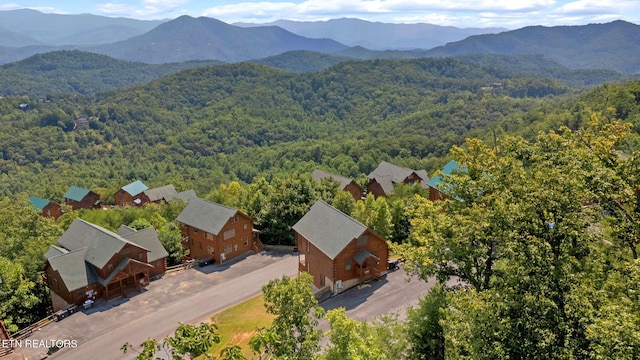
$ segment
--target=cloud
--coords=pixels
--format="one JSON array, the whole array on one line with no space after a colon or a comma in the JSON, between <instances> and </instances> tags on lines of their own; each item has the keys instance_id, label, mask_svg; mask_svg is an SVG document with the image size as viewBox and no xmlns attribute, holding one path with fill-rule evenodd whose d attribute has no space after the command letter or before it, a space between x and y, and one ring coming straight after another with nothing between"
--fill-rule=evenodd
<instances>
[{"instance_id":1,"label":"cloud","mask_svg":"<svg viewBox=\"0 0 640 360\"><path fill-rule=\"evenodd\" d=\"M555 12L562 14L584 15L597 14L601 15L618 14L623 14L635 8L638 9L640 6L637 1L617 0L579 0L577 1L570 2L558 8Z\"/></svg>"},{"instance_id":2,"label":"cloud","mask_svg":"<svg viewBox=\"0 0 640 360\"><path fill-rule=\"evenodd\" d=\"M127 3L106 3L98 4L94 6L101 14L108 16L119 16L141 18L158 18L171 16L176 9L182 5L187 3L189 0L142 0L140 5L138 6Z\"/></svg>"}]
</instances>

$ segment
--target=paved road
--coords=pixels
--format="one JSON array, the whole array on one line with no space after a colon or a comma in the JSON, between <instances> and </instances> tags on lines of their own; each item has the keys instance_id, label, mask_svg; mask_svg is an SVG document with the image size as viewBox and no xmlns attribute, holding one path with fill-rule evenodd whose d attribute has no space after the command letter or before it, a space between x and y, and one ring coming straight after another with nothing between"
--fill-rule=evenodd
<instances>
[{"instance_id":1,"label":"paved road","mask_svg":"<svg viewBox=\"0 0 640 360\"><path fill-rule=\"evenodd\" d=\"M267 254L253 255L226 265L214 265L166 275L163 279L151 283L145 292L126 299L110 302L102 302L93 308L73 315L59 322L52 323L33 335L31 339L75 339L79 346L74 349L63 349L48 358L55 359L83 360L88 359L131 359L136 353L124 355L119 348L127 342L136 346L150 337L160 340L174 332L179 322L194 324L209 320L210 316L260 293L262 286L270 280L284 275L297 276L297 256L274 253ZM415 305L433 285L433 281L427 282L408 278L403 270L389 272L382 280L359 287L355 287L339 295L321 301L321 305L327 310L344 306L349 317L359 319L369 319L386 313L395 312L403 319L407 307ZM46 354L46 349L31 349L13 354L9 359L42 359ZM323 320L320 325L321 330L328 331L328 324Z\"/></svg>"},{"instance_id":2,"label":"paved road","mask_svg":"<svg viewBox=\"0 0 640 360\"><path fill-rule=\"evenodd\" d=\"M30 337L34 339L77 339L78 348L71 349L62 349L48 358L77 360L95 359L126 359L136 355L124 356L119 348L127 342L136 345L151 337L159 340L173 333L179 322L194 324L208 320L211 315L259 294L262 286L272 279L285 275L292 276L297 275L297 256L270 253L259 255L251 255L246 258L228 265L214 265L166 275L163 279L151 283L146 291L128 299L109 303L104 302L86 312L77 313L59 322L47 326ZM14 354L16 359L24 355L31 359L41 359L46 353L46 349L32 349L26 353L22 352Z\"/></svg>"}]
</instances>

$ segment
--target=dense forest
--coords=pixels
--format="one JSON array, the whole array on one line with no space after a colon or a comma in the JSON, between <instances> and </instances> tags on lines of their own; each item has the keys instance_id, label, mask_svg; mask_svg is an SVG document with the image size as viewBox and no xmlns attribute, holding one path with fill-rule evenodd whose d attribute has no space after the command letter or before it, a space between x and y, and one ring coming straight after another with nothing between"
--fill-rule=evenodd
<instances>
[{"instance_id":1,"label":"dense forest","mask_svg":"<svg viewBox=\"0 0 640 360\"><path fill-rule=\"evenodd\" d=\"M24 96L0 97L0 174L2 203L0 219L0 313L11 333L47 312L47 292L39 275L42 255L76 216L113 230L124 223L135 228L155 226L175 263L181 260L180 238L175 218L184 204L95 211L69 211L56 222L38 216L26 200L29 194L59 202L70 184L97 190L109 205L117 188L140 179L151 187L173 183L178 190L194 189L202 197L241 209L255 219L267 242L290 244L293 239L290 228L318 198L329 202L391 240L397 253L407 257L407 269L426 279L435 275L442 284L451 277L461 278L467 287L450 289L443 285L430 293L397 329L406 347L392 354L377 339L378 353L391 358L399 354L418 359L614 358L633 359L640 356L637 286L638 183L636 150L640 145L640 82L611 83L588 89L558 79L518 74L501 67L483 66L457 59L343 61L318 72L293 73L258 64L242 63L190 69L140 85L86 96L77 94L51 94L46 100ZM354 201L330 181L317 184L308 174L317 167L361 181L383 160L434 173L453 157L465 169L446 178L453 201L430 203L417 187L399 186L391 198ZM355 349L335 348L334 359ZM376 337L364 329L348 336ZM78 118L88 119L88 126L78 126Z\"/></svg>"}]
</instances>

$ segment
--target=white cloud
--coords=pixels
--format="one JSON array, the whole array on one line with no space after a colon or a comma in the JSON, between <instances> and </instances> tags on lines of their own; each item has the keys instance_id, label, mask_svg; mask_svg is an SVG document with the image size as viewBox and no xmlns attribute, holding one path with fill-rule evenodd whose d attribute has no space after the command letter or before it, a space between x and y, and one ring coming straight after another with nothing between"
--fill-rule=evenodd
<instances>
[{"instance_id":1,"label":"white cloud","mask_svg":"<svg viewBox=\"0 0 640 360\"><path fill-rule=\"evenodd\" d=\"M586 15L589 14L622 14L636 8L637 10L640 6L637 1L615 0L579 0L577 1L570 2L558 8L556 12L564 14Z\"/></svg>"}]
</instances>

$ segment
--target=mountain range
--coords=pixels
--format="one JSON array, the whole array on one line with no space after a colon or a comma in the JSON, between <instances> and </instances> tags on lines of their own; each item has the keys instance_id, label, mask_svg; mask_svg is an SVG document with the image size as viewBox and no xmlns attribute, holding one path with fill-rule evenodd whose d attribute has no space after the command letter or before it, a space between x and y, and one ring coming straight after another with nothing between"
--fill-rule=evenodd
<instances>
[{"instance_id":1,"label":"mountain range","mask_svg":"<svg viewBox=\"0 0 640 360\"><path fill-rule=\"evenodd\" d=\"M319 67L348 59L411 59L425 57L467 56L480 54L491 55L541 55L569 69L593 69L610 70L625 74L640 74L640 26L623 21L579 26L560 26L552 27L534 26L508 31L499 28L485 29L462 29L424 24L389 24L369 22L356 19L339 19L322 22L303 22L279 21L269 25L229 24L212 18L183 16L169 21L146 22L132 19L109 18L86 14L78 15L62 15L44 14L31 10L15 11L0 11L0 64L17 61L35 54L59 50L78 50L106 55L116 59L151 64L158 64L210 60L226 62L255 61L268 58L272 61L282 61L283 57L271 58L289 52L298 52L296 56L288 56L286 67L298 72L313 71ZM310 63L293 65L291 61L304 59ZM449 43L430 48L435 43L432 39ZM317 59L318 53L324 54L322 59ZM119 39L109 43L104 42Z\"/></svg>"},{"instance_id":2,"label":"mountain range","mask_svg":"<svg viewBox=\"0 0 640 360\"><path fill-rule=\"evenodd\" d=\"M324 21L306 22L286 20L281 20L261 25L270 25L277 26L296 34L311 38L329 38L351 47L358 46L373 50L429 49L466 38L473 35L498 33L508 30L504 28L460 28L423 23L411 24L400 24L373 22L350 18L341 18ZM235 23L234 25L245 27L253 27L259 25L247 23Z\"/></svg>"}]
</instances>

